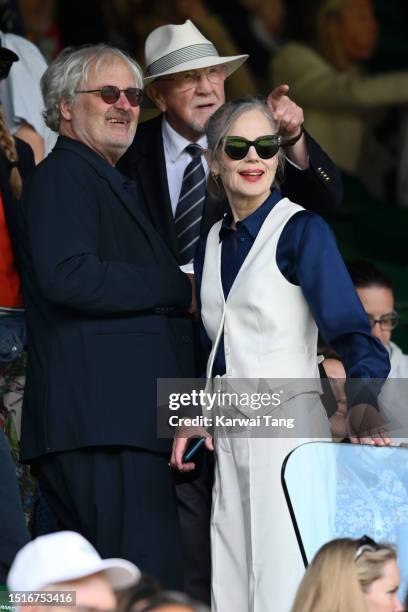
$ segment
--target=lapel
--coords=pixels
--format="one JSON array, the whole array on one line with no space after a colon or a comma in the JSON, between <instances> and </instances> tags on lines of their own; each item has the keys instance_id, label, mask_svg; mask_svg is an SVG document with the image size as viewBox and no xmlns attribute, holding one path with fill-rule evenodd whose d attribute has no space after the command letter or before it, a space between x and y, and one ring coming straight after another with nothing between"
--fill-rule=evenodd
<instances>
[{"instance_id":1,"label":"lapel","mask_svg":"<svg viewBox=\"0 0 408 612\"><path fill-rule=\"evenodd\" d=\"M132 177L136 177L142 190L146 205L154 225L174 255L178 257L178 246L169 192L167 174L161 128L162 115L154 119L142 124L138 128L132 148L132 163L131 173Z\"/></svg>"},{"instance_id":2,"label":"lapel","mask_svg":"<svg viewBox=\"0 0 408 612\"><path fill-rule=\"evenodd\" d=\"M131 178L137 181L141 188L145 204L153 224L176 258L179 258L179 252L174 221L169 192L167 173L162 135L162 114L160 116L139 125L133 143L125 155L126 161L124 172ZM222 217L226 209L226 203L214 200L207 194L203 211L203 218L200 230L201 235L206 236L212 225Z\"/></svg>"},{"instance_id":3,"label":"lapel","mask_svg":"<svg viewBox=\"0 0 408 612\"><path fill-rule=\"evenodd\" d=\"M134 197L123 187L124 178L119 171L112 167L98 154L82 143L64 136L60 136L54 149L55 151L60 150L68 150L73 152L87 161L101 178L107 182L118 199L131 215L150 240L154 237L155 231L151 224L143 212L139 209ZM161 245L161 240L156 240Z\"/></svg>"}]
</instances>

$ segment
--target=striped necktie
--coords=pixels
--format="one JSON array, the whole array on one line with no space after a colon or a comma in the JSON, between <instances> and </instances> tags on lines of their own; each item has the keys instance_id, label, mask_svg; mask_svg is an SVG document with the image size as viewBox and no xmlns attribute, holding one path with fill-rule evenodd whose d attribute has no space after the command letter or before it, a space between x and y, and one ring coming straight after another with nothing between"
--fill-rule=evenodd
<instances>
[{"instance_id":1,"label":"striped necktie","mask_svg":"<svg viewBox=\"0 0 408 612\"><path fill-rule=\"evenodd\" d=\"M185 169L180 193L175 214L175 224L181 264L189 263L193 261L196 245L199 238L200 229L200 225L206 189L206 180L204 168L201 159L201 155L203 150L198 144L190 144L184 149L192 158Z\"/></svg>"}]
</instances>

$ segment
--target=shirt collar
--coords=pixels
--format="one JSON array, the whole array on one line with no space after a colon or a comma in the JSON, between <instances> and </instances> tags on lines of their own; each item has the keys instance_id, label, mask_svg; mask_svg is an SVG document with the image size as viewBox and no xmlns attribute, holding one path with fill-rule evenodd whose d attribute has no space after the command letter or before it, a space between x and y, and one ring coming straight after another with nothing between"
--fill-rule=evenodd
<instances>
[{"instance_id":1,"label":"shirt collar","mask_svg":"<svg viewBox=\"0 0 408 612\"><path fill-rule=\"evenodd\" d=\"M274 206L282 199L282 195L279 189L274 188L265 202L252 213L242 221L237 222L236 227L239 228L243 228L255 239L259 232L266 218ZM234 230L231 227L233 219L231 209L225 214L219 235L221 241Z\"/></svg>"},{"instance_id":2,"label":"shirt collar","mask_svg":"<svg viewBox=\"0 0 408 612\"><path fill-rule=\"evenodd\" d=\"M182 136L170 126L170 125L163 114L162 127L162 133L164 146L169 157L172 162L176 162L185 149L192 142ZM207 149L207 139L204 134L197 142L203 149Z\"/></svg>"}]
</instances>

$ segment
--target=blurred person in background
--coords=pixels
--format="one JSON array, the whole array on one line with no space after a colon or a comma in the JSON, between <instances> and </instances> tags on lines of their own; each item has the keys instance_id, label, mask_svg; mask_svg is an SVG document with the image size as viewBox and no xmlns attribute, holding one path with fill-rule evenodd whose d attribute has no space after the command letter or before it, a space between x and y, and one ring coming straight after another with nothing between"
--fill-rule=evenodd
<instances>
[{"instance_id":1,"label":"blurred person in background","mask_svg":"<svg viewBox=\"0 0 408 612\"><path fill-rule=\"evenodd\" d=\"M244 9L244 14L240 14L236 11L229 11L229 15L225 15L225 22L230 25L232 35L241 48L251 50L249 61L252 70L257 79L262 91L266 90L269 85L269 64L281 44L285 15L285 2L281 0L239 0L238 4Z\"/></svg>"},{"instance_id":2,"label":"blurred person in background","mask_svg":"<svg viewBox=\"0 0 408 612\"><path fill-rule=\"evenodd\" d=\"M375 55L369 63L369 69L377 72L398 69L405 69L408 65L408 43L405 25L408 20L408 5L404 2L390 2L387 0L373 0L376 15L378 20L381 25L378 38Z\"/></svg>"},{"instance_id":3,"label":"blurred person in background","mask_svg":"<svg viewBox=\"0 0 408 612\"><path fill-rule=\"evenodd\" d=\"M405 441L408 433L408 420L406 406L408 371L408 355L404 354L400 347L391 340L393 330L399 325L399 316L395 309L393 286L390 278L369 261L361 260L354 260L347 263L347 269L366 313L371 327L371 333L383 344L389 355L391 369L388 375L388 379L398 379L393 382L388 380L383 387L378 399L380 409L390 417L393 430L394 442ZM331 417L332 431L334 435L347 434L347 409L344 385L346 377L344 366L339 357L329 347L323 365L327 377L331 379L331 386L337 402L337 412Z\"/></svg>"},{"instance_id":4,"label":"blurred person in background","mask_svg":"<svg viewBox=\"0 0 408 612\"><path fill-rule=\"evenodd\" d=\"M395 309L395 303L392 282L389 278L370 262L361 260L355 260L348 263L347 267L352 280L369 319L373 335L379 339L388 351L390 359L391 367L389 378L408 378L408 355L404 354L399 346L392 342L392 333L399 323L399 316Z\"/></svg>"},{"instance_id":5,"label":"blurred person in background","mask_svg":"<svg viewBox=\"0 0 408 612\"><path fill-rule=\"evenodd\" d=\"M40 39L40 32L44 32L48 27L50 16L54 4L52 0L0 0L0 31L5 46L17 54L20 58L20 62L6 83L3 83L0 89L0 99L4 107L6 118L12 132L30 145L34 153L36 163L39 163L55 144L55 137L46 126L42 116L43 104L39 85L41 77L47 66L44 56L36 45Z\"/></svg>"},{"instance_id":6,"label":"blurred person in background","mask_svg":"<svg viewBox=\"0 0 408 612\"><path fill-rule=\"evenodd\" d=\"M18 257L19 241L18 229L19 217L18 210L23 184L34 167L34 159L30 147L22 141L13 137L8 128L2 108L0 106L0 584L4 584L8 569L17 551L29 538L16 479L16 466L13 462L9 444L4 434L7 433L13 453L13 459L17 460L19 452L18 434L22 393L24 382L25 361L23 352L26 342L26 333L24 307L22 299ZM4 47L0 47L0 80L7 79L10 71L19 59L17 55ZM6 399L16 389L20 390L19 395L11 407Z\"/></svg>"},{"instance_id":7,"label":"blurred person in background","mask_svg":"<svg viewBox=\"0 0 408 612\"><path fill-rule=\"evenodd\" d=\"M11 314L17 316L23 314L23 307L17 261L19 242L17 234L18 230L18 202L22 194L23 178L27 178L33 169L33 157L31 148L25 143L11 135L2 107L0 105L0 179L1 201L1 231L0 238L1 242L0 257L1 268L0 299L0 314L4 316L4 321L9 320ZM9 73L13 65L19 62L19 57L13 52L1 45L0 50L0 79L2 83L9 78ZM3 362L7 360L7 354L10 350L8 361L21 355L23 346L14 347L14 356L12 347L4 347L5 338L2 338L3 342L0 352Z\"/></svg>"},{"instance_id":8,"label":"blurred person in background","mask_svg":"<svg viewBox=\"0 0 408 612\"><path fill-rule=\"evenodd\" d=\"M290 612L352 612L404 612L398 596L400 578L395 549L387 544L377 543L364 535L361 539L353 540L348 538L332 540L321 547L309 565L300 584Z\"/></svg>"},{"instance_id":9,"label":"blurred person in background","mask_svg":"<svg viewBox=\"0 0 408 612\"><path fill-rule=\"evenodd\" d=\"M20 9L18 0L0 0L0 30L7 32L11 32L23 36L24 34L24 29L21 17Z\"/></svg>"},{"instance_id":10,"label":"blurred person in background","mask_svg":"<svg viewBox=\"0 0 408 612\"><path fill-rule=\"evenodd\" d=\"M395 198L396 181L395 176L398 160L398 151L395 145L397 133L377 137L375 129L385 120L385 111L396 105L406 105L408 101L408 71L393 72L371 76L364 73L364 63L371 58L374 51L379 26L374 14L372 0L315 0L305 3L300 0L287 0L287 37L290 41L281 47L271 64L271 83L279 83L283 77L290 86L294 100L304 108L306 127L344 172L360 180L371 195L378 199ZM383 144L386 138L390 141L389 147ZM388 188L391 175L392 187Z\"/></svg>"},{"instance_id":11,"label":"blurred person in background","mask_svg":"<svg viewBox=\"0 0 408 612\"><path fill-rule=\"evenodd\" d=\"M40 87L40 80L47 67L46 63L39 49L32 43L18 35L0 32L1 41L4 46L18 55L19 61L7 80L2 82L0 86L0 99L3 106L7 122L12 133L29 144L33 149L36 165L49 153L56 141L56 137L46 125L42 114L44 107Z\"/></svg>"},{"instance_id":12,"label":"blurred person in background","mask_svg":"<svg viewBox=\"0 0 408 612\"><path fill-rule=\"evenodd\" d=\"M383 412L389 415L392 428L392 433L395 443L399 442L404 444L408 443L408 417L406 400L408 393L408 355L404 354L400 347L391 339L393 331L399 324L399 316L395 309L393 286L390 278L369 261L355 260L347 263L347 268L370 322L372 334L381 341L389 355L391 367L388 377L389 379L383 387L379 399L379 404Z\"/></svg>"},{"instance_id":13,"label":"blurred person in background","mask_svg":"<svg viewBox=\"0 0 408 612\"><path fill-rule=\"evenodd\" d=\"M25 31L25 37L39 48L42 54L48 63L56 57L61 49L61 44L59 28L55 20L56 6L55 0L19 0L19 7Z\"/></svg>"}]
</instances>

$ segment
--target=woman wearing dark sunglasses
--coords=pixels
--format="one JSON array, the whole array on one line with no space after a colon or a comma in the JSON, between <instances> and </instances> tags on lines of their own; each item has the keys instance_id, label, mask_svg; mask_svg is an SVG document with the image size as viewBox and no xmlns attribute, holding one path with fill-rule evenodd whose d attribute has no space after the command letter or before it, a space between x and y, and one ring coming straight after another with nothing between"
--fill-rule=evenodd
<instances>
[{"instance_id":1,"label":"woman wearing dark sunglasses","mask_svg":"<svg viewBox=\"0 0 408 612\"><path fill-rule=\"evenodd\" d=\"M380 343L372 337L367 319L343 263L330 230L319 216L282 197L277 186L276 177L283 162L285 142L277 135L273 119L262 101L250 98L229 102L219 109L207 122L208 162L212 177L211 189L229 200L230 210L223 220L214 225L196 253L195 270L201 305L201 315L210 350L206 377L219 387L239 379L240 392L268 391L272 400L257 410L240 405L229 412L237 417L260 417L259 423L246 421L239 431L222 426L214 428L216 463L212 522L213 612L266 612L272 608L277 612L287 612L304 569L280 482L280 470L285 456L304 439L330 437L328 422L319 397L320 386L316 353L318 326L325 339L343 358L350 377L386 377L389 369L388 355ZM181 463L187 440L179 437L174 443L172 465L183 471L194 469L194 463ZM279 417L277 430L271 431L272 417ZM382 445L388 441L381 438L376 441Z\"/></svg>"},{"instance_id":2,"label":"woman wearing dark sunglasses","mask_svg":"<svg viewBox=\"0 0 408 612\"><path fill-rule=\"evenodd\" d=\"M317 553L308 568L298 589L291 612L402 612L403 608L398 597L398 591L400 578L395 549L386 544L378 543L366 536L359 540L345 539L336 539L324 545Z\"/></svg>"}]
</instances>

